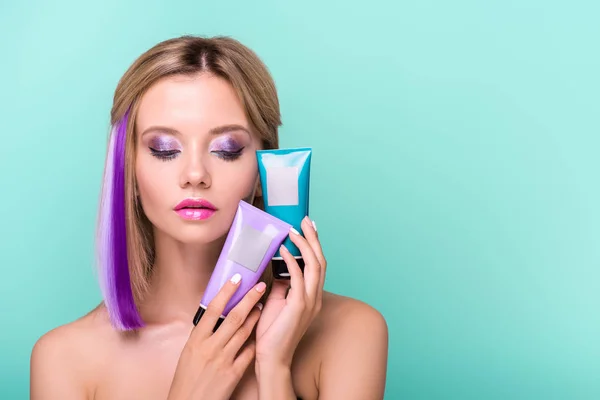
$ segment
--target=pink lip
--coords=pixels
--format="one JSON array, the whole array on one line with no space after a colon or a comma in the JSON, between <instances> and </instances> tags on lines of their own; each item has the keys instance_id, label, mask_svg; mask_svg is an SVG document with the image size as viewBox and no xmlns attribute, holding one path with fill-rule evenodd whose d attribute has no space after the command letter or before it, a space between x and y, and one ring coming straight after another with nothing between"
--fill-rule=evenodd
<instances>
[{"instance_id":1,"label":"pink lip","mask_svg":"<svg viewBox=\"0 0 600 400\"><path fill-rule=\"evenodd\" d=\"M186 207L201 207L207 209L211 209L215 212L216 208L213 204L208 201L204 199L196 198L188 198L181 201L176 207L175 205L174 210L178 211L179 210Z\"/></svg>"},{"instance_id":2,"label":"pink lip","mask_svg":"<svg viewBox=\"0 0 600 400\"><path fill-rule=\"evenodd\" d=\"M175 205L174 210L178 215L187 220L204 220L210 218L217 210L215 206L206 200L202 199L191 198L187 198L182 201L176 206Z\"/></svg>"},{"instance_id":3,"label":"pink lip","mask_svg":"<svg viewBox=\"0 0 600 400\"><path fill-rule=\"evenodd\" d=\"M210 218L215 212L215 210L209 209L183 209L179 210L176 210L177 214L183 218L187 220L204 220Z\"/></svg>"}]
</instances>

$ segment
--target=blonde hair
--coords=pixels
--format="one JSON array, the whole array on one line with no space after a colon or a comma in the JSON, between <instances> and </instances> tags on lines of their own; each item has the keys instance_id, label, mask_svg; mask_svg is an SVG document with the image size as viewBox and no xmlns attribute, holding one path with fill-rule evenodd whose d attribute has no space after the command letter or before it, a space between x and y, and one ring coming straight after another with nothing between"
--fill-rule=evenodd
<instances>
[{"instance_id":1,"label":"blonde hair","mask_svg":"<svg viewBox=\"0 0 600 400\"><path fill-rule=\"evenodd\" d=\"M136 181L134 169L136 150L135 123L141 97L155 83L165 77L181 74L211 73L228 81L237 93L251 125L251 130L258 136L264 149L278 148L278 129L281 124L279 102L274 82L267 68L255 53L235 39L220 36L209 38L189 36L165 40L151 48L134 61L120 80L115 91L111 116L111 133L104 174L98 232L98 253L101 285L105 304L113 324L117 329L126 330L137 329L144 325L137 309L148 289L154 258L154 241L151 223L146 217L136 196ZM267 268L264 277L270 285L272 279L271 268ZM258 198L254 205L263 209L262 199Z\"/></svg>"}]
</instances>

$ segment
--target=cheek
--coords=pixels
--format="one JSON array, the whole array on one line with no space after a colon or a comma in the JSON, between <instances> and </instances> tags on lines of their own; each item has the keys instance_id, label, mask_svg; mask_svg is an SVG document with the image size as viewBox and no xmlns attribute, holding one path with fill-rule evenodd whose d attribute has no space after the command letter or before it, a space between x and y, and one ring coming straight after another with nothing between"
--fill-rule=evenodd
<instances>
[{"instance_id":1,"label":"cheek","mask_svg":"<svg viewBox=\"0 0 600 400\"><path fill-rule=\"evenodd\" d=\"M258 168L256 164L250 163L243 168L239 170L234 174L232 178L234 183L233 184L236 188L240 198L244 198L247 196L252 194L255 188L258 177Z\"/></svg>"},{"instance_id":2,"label":"cheek","mask_svg":"<svg viewBox=\"0 0 600 400\"><path fill-rule=\"evenodd\" d=\"M251 175L247 181L247 184L244 191L245 200L248 202L252 203L252 201L256 194L256 190L258 181L258 173L256 173Z\"/></svg>"},{"instance_id":3,"label":"cheek","mask_svg":"<svg viewBox=\"0 0 600 400\"><path fill-rule=\"evenodd\" d=\"M222 196L226 196L233 203L242 199L246 200L253 194L258 178L258 169L256 161L252 162L249 161L236 165L232 163L224 168L223 164L217 166L213 170L213 185Z\"/></svg>"},{"instance_id":4,"label":"cheek","mask_svg":"<svg viewBox=\"0 0 600 400\"><path fill-rule=\"evenodd\" d=\"M166 177L168 171L164 168L161 168L160 164L147 159L146 155L139 157L136 161L136 176L138 191L142 205L146 214L152 214L152 209L160 200L164 196L167 182L170 182L170 178Z\"/></svg>"}]
</instances>

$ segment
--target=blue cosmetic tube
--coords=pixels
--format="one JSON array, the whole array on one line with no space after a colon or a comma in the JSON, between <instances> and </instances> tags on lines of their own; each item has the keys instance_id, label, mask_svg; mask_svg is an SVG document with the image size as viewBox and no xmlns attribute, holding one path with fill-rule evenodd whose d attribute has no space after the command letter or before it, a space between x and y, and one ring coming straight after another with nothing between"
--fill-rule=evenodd
<instances>
[{"instance_id":1,"label":"blue cosmetic tube","mask_svg":"<svg viewBox=\"0 0 600 400\"><path fill-rule=\"evenodd\" d=\"M285 149L257 150L257 156L265 211L270 214L293 226L298 232L302 233L301 224L304 217L308 215L309 209L310 168L312 153L312 148L294 148ZM272 259L273 274L276 279L290 279L290 275L286 264L278 250ZM300 251L291 241L288 236L283 243L295 258L304 273L304 263Z\"/></svg>"}]
</instances>

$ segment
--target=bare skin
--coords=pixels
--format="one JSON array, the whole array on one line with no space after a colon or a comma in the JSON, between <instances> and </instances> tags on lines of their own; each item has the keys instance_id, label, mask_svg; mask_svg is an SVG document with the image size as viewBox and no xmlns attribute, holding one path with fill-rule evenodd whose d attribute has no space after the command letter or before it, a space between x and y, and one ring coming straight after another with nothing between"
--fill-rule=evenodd
<instances>
[{"instance_id":1,"label":"bare skin","mask_svg":"<svg viewBox=\"0 0 600 400\"><path fill-rule=\"evenodd\" d=\"M183 323L144 330L139 336L129 337L118 333L110 326L105 308L101 306L79 320L51 331L38 342L39 358L44 357L37 366L40 375L37 380L40 393L32 392L41 399L46 397L40 392L53 390L63 399L150 399L162 400L166 399L181 350L188 338L191 327ZM292 377L295 394L305 400L344 398L382 398L381 389L385 373L386 353L384 322L369 306L351 299L325 292L323 307L320 313L304 336L296 351L292 367ZM258 399L258 383L251 365L231 398L243 400ZM376 342L371 334L379 334L380 348L359 348L365 342ZM364 370L360 363L371 363L379 368Z\"/></svg>"},{"instance_id":2,"label":"bare skin","mask_svg":"<svg viewBox=\"0 0 600 400\"><path fill-rule=\"evenodd\" d=\"M51 399L168 399L176 378L192 370L179 359L194 330L191 321L211 274L240 199L250 201L261 194L254 150L260 148L260 140L252 133L241 104L232 88L222 79L205 74L195 77L171 77L156 84L143 96L137 121L138 147L136 161L138 189L144 211L154 226L156 257L150 293L139 309L146 326L136 333L117 332L110 324L106 310L102 304L82 318L53 330L41 337L33 349L31 361L31 398L36 400ZM285 296L289 283L276 283L262 313L255 309L252 315L260 315L253 338L256 342L255 356L229 397L233 399L285 399L299 397L303 399L383 399L387 361L388 335L386 322L376 310L362 302L323 291L326 262L314 227L306 220L302 224L304 237L293 238L307 263L304 277L296 266L289 265L292 278L290 295ZM212 202L218 209L212 217L199 223L184 221L173 211L173 206L186 197L202 197ZM167 161L156 157L156 144L172 146L167 151L176 155ZM222 153L234 146L242 149L225 161ZM158 126L170 128L149 129Z\"/></svg>"}]
</instances>

